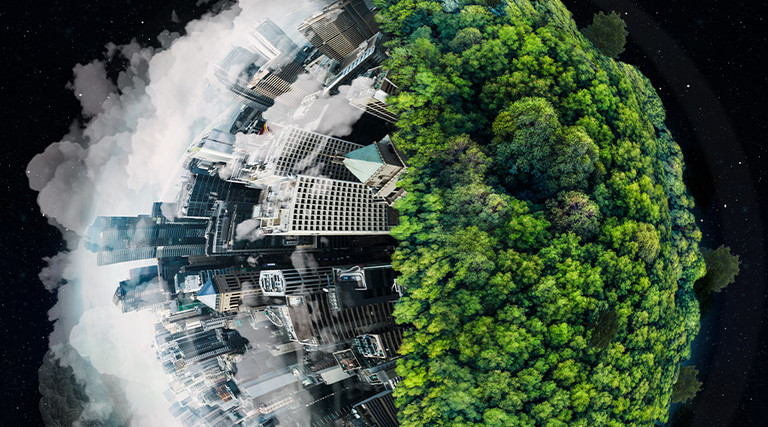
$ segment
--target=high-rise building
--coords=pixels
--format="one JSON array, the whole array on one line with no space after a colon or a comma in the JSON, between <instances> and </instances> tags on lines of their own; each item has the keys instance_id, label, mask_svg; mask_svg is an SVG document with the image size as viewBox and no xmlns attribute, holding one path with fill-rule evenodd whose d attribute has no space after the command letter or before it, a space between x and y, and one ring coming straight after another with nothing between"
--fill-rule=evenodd
<instances>
[{"instance_id":1,"label":"high-rise building","mask_svg":"<svg viewBox=\"0 0 768 427\"><path fill-rule=\"evenodd\" d=\"M227 89L233 93L260 105L263 110L272 105L274 98L264 97L251 92L248 87L254 75L267 65L269 59L263 55L238 46L234 48L220 61L215 70L214 74L217 80Z\"/></svg>"},{"instance_id":2,"label":"high-rise building","mask_svg":"<svg viewBox=\"0 0 768 427\"><path fill-rule=\"evenodd\" d=\"M395 283L393 270L387 264L378 266L345 268L334 268L332 276L328 277L329 285L320 292L290 295L285 294L285 305L274 304L269 306L266 312L270 320L277 326L282 328L291 340L311 347L352 341L357 337L362 342L367 343L371 354L381 352L382 359L394 355L402 338L399 332L393 335L388 333L401 329L395 323L392 314L394 303L399 297Z\"/></svg>"},{"instance_id":3,"label":"high-rise building","mask_svg":"<svg viewBox=\"0 0 768 427\"><path fill-rule=\"evenodd\" d=\"M356 49L363 42L377 33L379 29L374 17L375 12L368 7L364 0L342 0L326 6L323 10L308 18L298 27L299 31L321 52L331 58L341 61Z\"/></svg>"},{"instance_id":4,"label":"high-rise building","mask_svg":"<svg viewBox=\"0 0 768 427\"><path fill-rule=\"evenodd\" d=\"M348 85L355 79L366 73L371 69L377 67L385 61L387 57L384 47L382 45L383 37L381 33L377 33L363 43L351 53L344 58L339 65L339 71L334 80L327 85L325 91L327 93L337 93L339 86Z\"/></svg>"},{"instance_id":5,"label":"high-rise building","mask_svg":"<svg viewBox=\"0 0 768 427\"><path fill-rule=\"evenodd\" d=\"M233 280L235 281L218 280L217 275L208 280L196 293L196 298L207 306L220 313L226 313L237 312L242 304L244 299L248 297L256 297L262 294L261 290L256 283L252 283L247 281Z\"/></svg>"},{"instance_id":6,"label":"high-rise building","mask_svg":"<svg viewBox=\"0 0 768 427\"><path fill-rule=\"evenodd\" d=\"M274 104L275 98L287 93L292 89L292 84L300 74L304 72L303 67L294 58L281 54L271 57L266 56L260 52L253 52L242 47L235 47L224 58L217 67L214 74L219 82L232 92L261 106L263 110ZM298 91L292 95L297 102L309 94Z\"/></svg>"},{"instance_id":7,"label":"high-rise building","mask_svg":"<svg viewBox=\"0 0 768 427\"><path fill-rule=\"evenodd\" d=\"M268 100L266 105L272 105L277 97L285 94L289 94L282 98L286 103L299 105L297 104L310 93L297 86L295 88L293 85L299 75L304 72L303 67L294 60L278 57L254 72L251 76L247 86L249 93L246 98L262 103L264 100Z\"/></svg>"},{"instance_id":8,"label":"high-rise building","mask_svg":"<svg viewBox=\"0 0 768 427\"><path fill-rule=\"evenodd\" d=\"M271 319L276 319L275 324L279 326L284 325L291 339L308 346L313 346L335 344L349 341L360 335L377 333L398 327L395 323L392 314L394 307L394 301L384 301L336 310L335 312L327 294L323 293L297 297L286 297L287 305L271 306L267 309Z\"/></svg>"},{"instance_id":9,"label":"high-rise building","mask_svg":"<svg viewBox=\"0 0 768 427\"><path fill-rule=\"evenodd\" d=\"M362 147L361 145L303 129L295 126L288 126L264 139L259 146L248 147L248 155L244 158L240 169L233 175L232 179L254 187L265 187L286 177L298 175L319 176L339 180L356 182L355 176L341 163L344 155Z\"/></svg>"},{"instance_id":10,"label":"high-rise building","mask_svg":"<svg viewBox=\"0 0 768 427\"><path fill-rule=\"evenodd\" d=\"M158 349L163 356L160 358L172 362L178 371L190 365L222 355L235 352L240 353L245 351L249 342L236 331L219 328L207 330L197 329L170 334L162 334L156 338Z\"/></svg>"},{"instance_id":11,"label":"high-rise building","mask_svg":"<svg viewBox=\"0 0 768 427\"><path fill-rule=\"evenodd\" d=\"M86 248L98 253L97 260L98 265L106 265L116 263L146 259L176 256L186 256L203 254L205 250L205 233L207 226L207 221L190 219L174 221L161 216L140 215L136 217L98 217L88 230L86 237Z\"/></svg>"},{"instance_id":12,"label":"high-rise building","mask_svg":"<svg viewBox=\"0 0 768 427\"><path fill-rule=\"evenodd\" d=\"M161 285L158 279L158 271L157 266L149 266L130 270L130 278L120 282L113 297L113 302L120 308L123 313L127 312L143 310L155 310L160 308L170 301L170 296Z\"/></svg>"},{"instance_id":13,"label":"high-rise building","mask_svg":"<svg viewBox=\"0 0 768 427\"><path fill-rule=\"evenodd\" d=\"M352 411L356 419L363 422L353 424L362 427L395 427L399 425L397 418L397 412L391 390L385 390L354 405Z\"/></svg>"},{"instance_id":14,"label":"high-rise building","mask_svg":"<svg viewBox=\"0 0 768 427\"><path fill-rule=\"evenodd\" d=\"M177 208L176 213L177 217L202 218L210 218L213 214L213 208L216 200L239 203L258 203L260 190L247 187L245 185L223 180L216 175L202 174L190 174L180 189L178 199L176 204Z\"/></svg>"},{"instance_id":15,"label":"high-rise building","mask_svg":"<svg viewBox=\"0 0 768 427\"><path fill-rule=\"evenodd\" d=\"M363 184L358 182L349 182L324 178L300 175L275 184L263 193L261 203L255 207L252 219L258 231L267 235L291 235L295 236L330 235L359 235L388 234L392 226L396 225L398 218L397 213L384 203L375 201L373 192Z\"/></svg>"},{"instance_id":16,"label":"high-rise building","mask_svg":"<svg viewBox=\"0 0 768 427\"><path fill-rule=\"evenodd\" d=\"M211 255L238 254L238 253L251 254L257 253L264 254L288 253L298 250L311 249L317 247L317 240L311 236L301 236L297 237L281 235L262 235L256 223L249 225L246 221L252 220L255 210L255 205L244 203L234 203L218 201L214 203L214 210L210 228L207 237L206 254ZM263 194L260 199L264 200Z\"/></svg>"},{"instance_id":17,"label":"high-rise building","mask_svg":"<svg viewBox=\"0 0 768 427\"><path fill-rule=\"evenodd\" d=\"M381 69L381 67L374 67L361 75L373 79L371 84L362 84L359 80L352 84L346 96L350 101L350 105L362 110L380 119L393 124L397 121L397 116L388 105L386 101L387 97L399 93L399 88L387 78L388 72Z\"/></svg>"},{"instance_id":18,"label":"high-rise building","mask_svg":"<svg viewBox=\"0 0 768 427\"><path fill-rule=\"evenodd\" d=\"M380 141L346 154L343 163L362 183L369 187L376 189L375 197L385 200L391 206L396 200L404 195L404 190L396 186L400 176L406 169L405 156L396 149L388 135Z\"/></svg>"},{"instance_id":19,"label":"high-rise building","mask_svg":"<svg viewBox=\"0 0 768 427\"><path fill-rule=\"evenodd\" d=\"M282 55L288 58L296 58L300 51L299 46L278 26L271 20L267 18L255 24L250 34L250 42L251 46L254 50L270 60L274 59Z\"/></svg>"}]
</instances>

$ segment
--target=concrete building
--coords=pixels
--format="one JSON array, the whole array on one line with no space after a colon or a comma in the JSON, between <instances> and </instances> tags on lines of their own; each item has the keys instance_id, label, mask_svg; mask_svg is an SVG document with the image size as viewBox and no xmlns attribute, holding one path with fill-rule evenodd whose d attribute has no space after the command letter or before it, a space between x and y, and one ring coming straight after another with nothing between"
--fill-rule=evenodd
<instances>
[{"instance_id":1,"label":"concrete building","mask_svg":"<svg viewBox=\"0 0 768 427\"><path fill-rule=\"evenodd\" d=\"M363 76L372 78L373 82L370 86L360 85L353 85L347 95L351 105L364 111L380 119L393 124L397 121L397 116L388 105L386 101L387 97L399 93L399 88L386 77L388 73L379 67L375 67L367 71Z\"/></svg>"},{"instance_id":2,"label":"concrete building","mask_svg":"<svg viewBox=\"0 0 768 427\"><path fill-rule=\"evenodd\" d=\"M238 280L230 281L224 280L222 276L216 276L208 280L196 293L196 298L205 305L218 312L223 313L230 313L237 312L243 303L244 298L251 297L256 297L262 294L261 289L254 283Z\"/></svg>"},{"instance_id":3,"label":"concrete building","mask_svg":"<svg viewBox=\"0 0 768 427\"><path fill-rule=\"evenodd\" d=\"M176 217L209 219L213 214L213 208L216 200L239 203L254 203L258 202L260 190L247 187L245 185L222 180L218 175L203 174L190 174L180 188L176 205Z\"/></svg>"},{"instance_id":4,"label":"concrete building","mask_svg":"<svg viewBox=\"0 0 768 427\"><path fill-rule=\"evenodd\" d=\"M164 361L167 369L176 370L184 369L188 366L229 353L243 353L249 343L236 331L219 328L206 330L197 327L196 329L174 333L166 333L156 336L156 345L162 361Z\"/></svg>"},{"instance_id":5,"label":"concrete building","mask_svg":"<svg viewBox=\"0 0 768 427\"><path fill-rule=\"evenodd\" d=\"M123 313L142 310L156 311L166 305L170 300L170 296L161 285L158 279L158 271L157 266L149 266L130 270L130 278L120 282L113 296L113 303L119 307Z\"/></svg>"},{"instance_id":6,"label":"concrete building","mask_svg":"<svg viewBox=\"0 0 768 427\"><path fill-rule=\"evenodd\" d=\"M384 46L382 45L383 37L381 33L378 33L368 39L352 52L343 59L339 65L339 71L333 80L326 85L325 93L338 93L338 88L344 85L348 85L356 78L362 76L371 69L377 67L383 63L387 57Z\"/></svg>"},{"instance_id":7,"label":"concrete building","mask_svg":"<svg viewBox=\"0 0 768 427\"><path fill-rule=\"evenodd\" d=\"M262 111L273 105L276 98L291 91L293 83L304 70L301 64L292 57L280 53L276 55L272 52L267 51L267 57L261 52L254 52L242 47L235 47L220 61L214 73L215 77L226 89L239 96L258 105ZM297 103L308 94L300 91L292 95Z\"/></svg>"},{"instance_id":8,"label":"concrete building","mask_svg":"<svg viewBox=\"0 0 768 427\"><path fill-rule=\"evenodd\" d=\"M375 13L363 0L343 0L328 5L321 11L308 18L297 29L323 54L333 59L341 61L367 39L377 33L379 29L374 17Z\"/></svg>"},{"instance_id":9,"label":"concrete building","mask_svg":"<svg viewBox=\"0 0 768 427\"><path fill-rule=\"evenodd\" d=\"M388 136L380 141L346 154L343 163L361 182L367 186L375 189L375 197L384 200L391 206L396 200L404 195L404 191L396 185L400 176L406 169L405 156L398 151Z\"/></svg>"},{"instance_id":10,"label":"concrete building","mask_svg":"<svg viewBox=\"0 0 768 427\"><path fill-rule=\"evenodd\" d=\"M207 227L207 221L191 219L181 220L169 220L162 216L140 215L136 217L98 217L91 226L86 235L86 248L97 253L97 265L102 265L147 259L177 256L186 256L203 254L205 250L205 231Z\"/></svg>"},{"instance_id":11,"label":"concrete building","mask_svg":"<svg viewBox=\"0 0 768 427\"><path fill-rule=\"evenodd\" d=\"M253 29L250 33L249 43L253 50L270 60L283 56L287 58L296 58L300 52L299 46L278 26L270 19L267 18L253 25Z\"/></svg>"},{"instance_id":12,"label":"concrete building","mask_svg":"<svg viewBox=\"0 0 768 427\"><path fill-rule=\"evenodd\" d=\"M340 163L346 153L359 149L361 145L303 129L295 126L288 126L262 140L261 145L245 147L246 153L231 180L245 183L250 187L264 188L287 177L297 175L320 176L346 181L356 181L355 177Z\"/></svg>"},{"instance_id":13,"label":"concrete building","mask_svg":"<svg viewBox=\"0 0 768 427\"><path fill-rule=\"evenodd\" d=\"M397 412L391 390L385 390L354 405L352 411L352 418L357 422L352 425L363 427L395 427L399 425L397 418Z\"/></svg>"},{"instance_id":14,"label":"concrete building","mask_svg":"<svg viewBox=\"0 0 768 427\"><path fill-rule=\"evenodd\" d=\"M345 268L334 268L331 285L322 292L300 295L285 295L285 305L270 305L265 312L272 323L284 330L291 340L310 347L324 346L346 342L350 343L358 336L363 341L368 334L368 342L375 339L380 351L394 354L399 343L396 338L391 342L382 341L380 336L371 339L370 334L385 334L399 329L392 316L395 301L399 298L394 279L394 273L388 265ZM371 349L371 355L377 351Z\"/></svg>"},{"instance_id":15,"label":"concrete building","mask_svg":"<svg viewBox=\"0 0 768 427\"><path fill-rule=\"evenodd\" d=\"M324 178L299 175L280 182L262 193L262 202L256 205L252 219L256 221L258 229L264 234L302 236L323 235L365 235L388 234L392 226L396 225L398 217L397 213L384 203L376 202L374 195L364 184L357 182L349 182Z\"/></svg>"}]
</instances>

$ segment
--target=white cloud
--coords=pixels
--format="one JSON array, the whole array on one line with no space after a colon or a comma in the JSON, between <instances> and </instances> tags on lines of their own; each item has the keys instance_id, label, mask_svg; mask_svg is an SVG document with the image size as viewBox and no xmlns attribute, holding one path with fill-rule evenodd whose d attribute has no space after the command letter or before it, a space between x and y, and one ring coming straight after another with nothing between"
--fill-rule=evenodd
<instances>
[{"instance_id":1,"label":"white cloud","mask_svg":"<svg viewBox=\"0 0 768 427\"><path fill-rule=\"evenodd\" d=\"M66 86L73 91L75 96L81 104L83 114L87 116L94 116L104 111L103 106L104 102L112 96L114 96L117 89L114 83L108 79L105 67L105 61L95 60L85 65L78 64L73 68L74 81Z\"/></svg>"},{"instance_id":2,"label":"white cloud","mask_svg":"<svg viewBox=\"0 0 768 427\"><path fill-rule=\"evenodd\" d=\"M260 220L256 219L248 219L236 225L235 236L235 240L247 240L252 242L260 239L264 237L264 233L260 229Z\"/></svg>"},{"instance_id":3,"label":"white cloud","mask_svg":"<svg viewBox=\"0 0 768 427\"><path fill-rule=\"evenodd\" d=\"M48 263L48 265L42 269L38 276L41 281L47 290L53 291L65 282L63 278L65 268L69 266L69 260L68 258L69 252L63 251L51 257L45 257L42 259Z\"/></svg>"}]
</instances>

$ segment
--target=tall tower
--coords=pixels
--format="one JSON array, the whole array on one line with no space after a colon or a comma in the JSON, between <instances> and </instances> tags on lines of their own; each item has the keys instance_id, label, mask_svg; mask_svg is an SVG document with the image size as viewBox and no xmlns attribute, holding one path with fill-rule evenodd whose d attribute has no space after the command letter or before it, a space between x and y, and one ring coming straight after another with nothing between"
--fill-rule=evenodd
<instances>
[{"instance_id":1,"label":"tall tower","mask_svg":"<svg viewBox=\"0 0 768 427\"><path fill-rule=\"evenodd\" d=\"M128 312L148 309L149 310L154 310L161 307L169 301L169 294L162 287L158 279L158 270L156 265L149 267L144 267L130 270L130 278L120 282L113 297L113 301L124 313Z\"/></svg>"},{"instance_id":2,"label":"tall tower","mask_svg":"<svg viewBox=\"0 0 768 427\"><path fill-rule=\"evenodd\" d=\"M341 61L361 44L379 31L378 25L374 18L374 11L368 8L364 0L342 0L325 7L322 11L305 20L298 29L320 52L333 59Z\"/></svg>"},{"instance_id":3,"label":"tall tower","mask_svg":"<svg viewBox=\"0 0 768 427\"><path fill-rule=\"evenodd\" d=\"M292 89L292 84L304 70L294 57L278 53L268 48L271 44L266 44L261 48L264 52L253 52L242 47L236 47L226 55L217 67L215 73L216 78L230 91L261 106L265 109L274 104L275 98L288 92ZM301 92L294 97L299 100L308 95Z\"/></svg>"},{"instance_id":4,"label":"tall tower","mask_svg":"<svg viewBox=\"0 0 768 427\"><path fill-rule=\"evenodd\" d=\"M264 187L290 176L300 175L321 176L333 179L353 182L357 181L355 177L341 162L344 155L363 146L333 137L305 130L295 126L288 126L272 136L257 147L249 147L248 153L243 162L242 168L234 174L232 179L246 184L253 187Z\"/></svg>"},{"instance_id":5,"label":"tall tower","mask_svg":"<svg viewBox=\"0 0 768 427\"><path fill-rule=\"evenodd\" d=\"M397 412L391 390L385 390L373 396L358 403L353 406L353 414L358 415L355 418L364 420L364 425L384 427L395 427L399 425L397 418Z\"/></svg>"},{"instance_id":6,"label":"tall tower","mask_svg":"<svg viewBox=\"0 0 768 427\"><path fill-rule=\"evenodd\" d=\"M362 183L300 175L275 184L269 188L262 203L256 206L252 219L257 222L259 231L265 234L301 236L326 235L365 235L388 234L391 227L397 224L398 216L387 204L375 201L373 192Z\"/></svg>"},{"instance_id":7,"label":"tall tower","mask_svg":"<svg viewBox=\"0 0 768 427\"><path fill-rule=\"evenodd\" d=\"M295 58L299 53L299 47L284 31L271 20L267 18L257 23L250 34L250 42L255 51L260 53L270 60L282 55L288 58Z\"/></svg>"},{"instance_id":8,"label":"tall tower","mask_svg":"<svg viewBox=\"0 0 768 427\"><path fill-rule=\"evenodd\" d=\"M260 190L246 187L245 185L222 180L219 176L202 173L200 174L190 174L180 189L178 198L176 215L180 217L197 218L210 218L213 214L214 203L218 200L243 203L258 203Z\"/></svg>"},{"instance_id":9,"label":"tall tower","mask_svg":"<svg viewBox=\"0 0 768 427\"><path fill-rule=\"evenodd\" d=\"M156 338L159 350L166 359L173 360L177 370L182 369L190 365L213 358L219 355L231 353L243 353L249 342L236 331L221 328L206 330L200 328L192 331L184 331L172 334L164 334Z\"/></svg>"},{"instance_id":10,"label":"tall tower","mask_svg":"<svg viewBox=\"0 0 768 427\"><path fill-rule=\"evenodd\" d=\"M383 199L391 206L396 200L404 195L404 190L396 186L400 176L406 169L405 156L396 149L387 135L382 140L346 154L343 163L364 185L376 189L375 197Z\"/></svg>"},{"instance_id":11,"label":"tall tower","mask_svg":"<svg viewBox=\"0 0 768 427\"><path fill-rule=\"evenodd\" d=\"M97 260L98 265L105 265L138 260L176 256L200 255L205 253L205 234L208 222L204 220L187 219L180 221L171 221L161 216L140 215L136 217L97 217L89 229L86 236L86 248L98 253Z\"/></svg>"}]
</instances>

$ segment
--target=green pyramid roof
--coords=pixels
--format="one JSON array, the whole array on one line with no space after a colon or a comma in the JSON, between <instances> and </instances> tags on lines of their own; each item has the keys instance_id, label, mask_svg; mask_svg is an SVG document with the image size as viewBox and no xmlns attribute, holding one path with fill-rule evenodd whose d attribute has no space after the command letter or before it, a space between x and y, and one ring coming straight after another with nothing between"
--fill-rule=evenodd
<instances>
[{"instance_id":1,"label":"green pyramid roof","mask_svg":"<svg viewBox=\"0 0 768 427\"><path fill-rule=\"evenodd\" d=\"M371 144L346 154L343 163L360 181L364 183L369 180L384 163L376 144Z\"/></svg>"}]
</instances>

